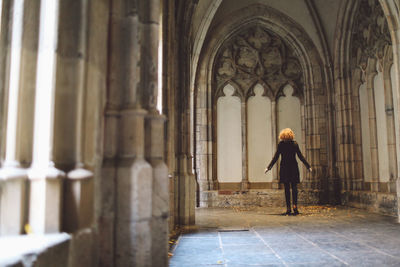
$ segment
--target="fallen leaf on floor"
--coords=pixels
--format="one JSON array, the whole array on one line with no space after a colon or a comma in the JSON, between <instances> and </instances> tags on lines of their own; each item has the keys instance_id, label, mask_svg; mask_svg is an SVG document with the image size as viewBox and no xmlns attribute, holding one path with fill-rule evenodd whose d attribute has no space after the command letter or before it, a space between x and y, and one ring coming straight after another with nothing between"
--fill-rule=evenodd
<instances>
[{"instance_id":1,"label":"fallen leaf on floor","mask_svg":"<svg viewBox=\"0 0 400 267\"><path fill-rule=\"evenodd\" d=\"M32 229L30 225L31 224L25 224L24 229L26 234L28 234L28 235L33 233Z\"/></svg>"}]
</instances>

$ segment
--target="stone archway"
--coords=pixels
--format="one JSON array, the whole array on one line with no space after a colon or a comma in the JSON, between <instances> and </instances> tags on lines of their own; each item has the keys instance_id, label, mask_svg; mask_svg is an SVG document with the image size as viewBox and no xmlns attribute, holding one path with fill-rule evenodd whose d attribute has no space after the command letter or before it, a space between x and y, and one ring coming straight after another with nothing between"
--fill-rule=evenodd
<instances>
[{"instance_id":1,"label":"stone archway","mask_svg":"<svg viewBox=\"0 0 400 267\"><path fill-rule=\"evenodd\" d=\"M392 40L393 50L393 75L396 76L395 83L397 87L397 99L393 99L393 101L397 101L397 107L399 107L400 101L400 12L400 2L395 0L379 0L387 21L390 34ZM397 145L396 149L398 157L397 160L397 168L399 174L400 166L400 141ZM400 198L400 178L398 175L396 189L397 187L397 201L399 204ZM400 213L400 208L398 208L398 216ZM399 118L397 123L400 123L400 119ZM398 141L400 138L398 135Z\"/></svg>"},{"instance_id":2,"label":"stone archway","mask_svg":"<svg viewBox=\"0 0 400 267\"><path fill-rule=\"evenodd\" d=\"M214 95L217 88L215 84L215 68L220 50L227 41L239 33L242 28L260 27L274 34L293 51L293 55L297 58L302 80L301 86L295 85L294 88L300 87L304 88L302 95L304 96L302 112L303 117L305 153L316 170L314 175L306 177L303 184L305 189L313 189L314 200L319 201L319 193L327 190L326 184L326 180L332 170L328 169L328 158L332 158L329 139L329 118L326 106L329 92L325 89L331 87L325 83L328 78L324 76L326 72L323 68L321 59L311 40L298 24L276 10L265 6L256 4L229 15L233 23L216 25L207 37L199 61L194 88L195 106L194 111L196 115L195 122L196 133L195 138L195 167L201 193L200 201L202 205L207 205L207 199L214 194L205 191L218 189L218 183L214 172L216 168L215 155L216 140L213 130L215 126L213 107L215 103ZM241 187L246 190L246 185ZM246 96L245 91L241 95Z\"/></svg>"},{"instance_id":3,"label":"stone archway","mask_svg":"<svg viewBox=\"0 0 400 267\"><path fill-rule=\"evenodd\" d=\"M397 88L392 88L391 81L391 68L396 49L392 42L394 38L390 36L392 31L382 9L382 5L377 1L349 1L342 4L339 14L336 36L334 59L335 70L336 124L338 136L337 141L337 157L338 175L342 182L341 194L343 204L360 207L365 207L380 212L392 214L397 214L396 180L398 176L398 141L396 141L395 118L396 112L393 108L394 99L392 93ZM368 118L360 111L369 110ZM370 137L367 146L364 139ZM371 161L370 167L364 165Z\"/></svg>"}]
</instances>

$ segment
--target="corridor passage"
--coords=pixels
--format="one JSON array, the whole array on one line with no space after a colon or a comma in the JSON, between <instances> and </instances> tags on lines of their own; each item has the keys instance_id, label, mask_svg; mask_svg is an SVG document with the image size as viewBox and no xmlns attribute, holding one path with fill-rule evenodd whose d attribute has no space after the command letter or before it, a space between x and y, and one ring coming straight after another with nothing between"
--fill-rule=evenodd
<instances>
[{"instance_id":1,"label":"corridor passage","mask_svg":"<svg viewBox=\"0 0 400 267\"><path fill-rule=\"evenodd\" d=\"M241 208L199 208L196 212L196 226L191 229L186 229L178 239L171 252L170 267L204 267L219 266L230 267L265 266L400 266L400 224L395 223L397 218L370 213L357 209L341 207L330 207L315 206L311 207L301 207L299 216L281 216L282 208L254 208L245 210Z\"/></svg>"}]
</instances>

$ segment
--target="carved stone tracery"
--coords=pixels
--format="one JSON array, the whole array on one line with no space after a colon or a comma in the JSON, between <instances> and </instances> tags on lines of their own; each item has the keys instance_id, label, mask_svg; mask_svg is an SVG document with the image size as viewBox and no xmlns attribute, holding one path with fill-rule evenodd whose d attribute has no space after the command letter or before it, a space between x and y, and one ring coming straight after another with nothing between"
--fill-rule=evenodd
<instances>
[{"instance_id":1,"label":"carved stone tracery","mask_svg":"<svg viewBox=\"0 0 400 267\"><path fill-rule=\"evenodd\" d=\"M248 97L254 94L253 89L255 84L259 83L263 84L265 89L264 94L274 99L283 94L282 90L285 85L289 83L294 87L294 96L303 97L303 77L301 67L299 61L293 52L280 37L258 26L254 26L243 30L226 41L218 52L215 67L215 80L217 90L215 94L216 97L223 95L222 88L225 84L229 83L237 85L236 89L241 91L234 94Z\"/></svg>"},{"instance_id":2,"label":"carved stone tracery","mask_svg":"<svg viewBox=\"0 0 400 267\"><path fill-rule=\"evenodd\" d=\"M367 62L369 58L375 58L380 59L384 57L385 47L391 44L391 38L387 22L380 3L376 0L361 0L353 25L351 40L352 69L359 67L364 70L367 66Z\"/></svg>"}]
</instances>

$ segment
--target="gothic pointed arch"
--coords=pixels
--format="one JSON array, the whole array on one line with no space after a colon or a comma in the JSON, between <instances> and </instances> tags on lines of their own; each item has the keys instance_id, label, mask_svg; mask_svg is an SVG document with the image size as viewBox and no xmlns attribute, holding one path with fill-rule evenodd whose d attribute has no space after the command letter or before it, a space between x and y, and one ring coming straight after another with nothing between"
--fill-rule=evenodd
<instances>
[{"instance_id":1,"label":"gothic pointed arch","mask_svg":"<svg viewBox=\"0 0 400 267\"><path fill-rule=\"evenodd\" d=\"M305 177L303 184L305 188L324 190L322 181L328 172L328 159L331 153L328 139L329 119L326 107L328 100L329 86L324 85L327 79L320 55L310 38L299 24L280 12L270 7L260 4L254 4L229 15L231 23L217 24L212 27L206 37L199 60L194 87L196 98L194 102L196 116L203 118L201 123L198 119L194 127L198 129L208 129L207 140L196 141L195 162L196 175L199 182L200 191L220 188L216 176L216 136L214 128L216 114L215 110L216 98L220 97L218 90L229 81L233 81L240 86L244 96L248 98L254 94L253 89L255 85L261 84L265 90L263 94L271 99L271 107L275 111L276 105L276 97L280 89L290 83L295 91L294 95L301 100L301 108L297 113L301 114L304 148L304 153L313 164L316 171L315 175ZM246 189L250 187L247 175L247 147L243 144L243 174L240 189ZM276 115L274 111L272 130L274 134L272 147L275 147L277 142ZM242 116L242 140L246 140L246 116ZM242 105L242 115L246 113L246 101ZM201 205L208 205L200 200ZM274 173L275 179L278 174Z\"/></svg>"},{"instance_id":2,"label":"gothic pointed arch","mask_svg":"<svg viewBox=\"0 0 400 267\"><path fill-rule=\"evenodd\" d=\"M337 155L338 177L341 181L342 187L342 202L350 205L359 206L364 204L362 199L379 194L383 194L389 203L397 203L395 180L398 175L397 166L395 123L394 115L390 112L394 105L392 93L395 89L390 82L390 67L393 61L393 37L389 26L391 23L384 11L385 4L377 0L353 0L343 2L340 10L337 28L334 58L335 72L335 88L337 145L336 149ZM379 199L372 199L380 211L397 214L393 207L397 205L387 205L386 209L379 203ZM356 193L358 200L353 198Z\"/></svg>"}]
</instances>

